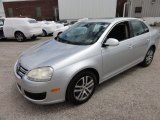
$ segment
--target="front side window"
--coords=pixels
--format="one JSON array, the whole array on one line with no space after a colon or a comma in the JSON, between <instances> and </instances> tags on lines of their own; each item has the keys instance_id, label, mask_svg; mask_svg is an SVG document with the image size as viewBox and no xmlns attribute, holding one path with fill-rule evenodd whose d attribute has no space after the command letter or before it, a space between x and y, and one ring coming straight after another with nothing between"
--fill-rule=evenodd
<instances>
[{"instance_id":1,"label":"front side window","mask_svg":"<svg viewBox=\"0 0 160 120\"><path fill-rule=\"evenodd\" d=\"M146 29L146 30L145 32L144 25L143 26L144 22L142 25L142 22L137 20L133 20L132 22L131 20L132 29L133 27L133 32L134 36L137 36L145 33L150 29L147 29L148 27Z\"/></svg>"},{"instance_id":2,"label":"front side window","mask_svg":"<svg viewBox=\"0 0 160 120\"><path fill-rule=\"evenodd\" d=\"M70 28L61 34L57 39L57 41L66 43L70 44L81 45L90 45L95 43L100 37L109 25L109 23L103 22L80 22L74 25Z\"/></svg>"},{"instance_id":3,"label":"front side window","mask_svg":"<svg viewBox=\"0 0 160 120\"><path fill-rule=\"evenodd\" d=\"M114 38L120 41L126 40L126 39L130 38L130 31L128 22L123 22L121 23L120 23L113 28L107 37L107 39L112 38Z\"/></svg>"}]
</instances>

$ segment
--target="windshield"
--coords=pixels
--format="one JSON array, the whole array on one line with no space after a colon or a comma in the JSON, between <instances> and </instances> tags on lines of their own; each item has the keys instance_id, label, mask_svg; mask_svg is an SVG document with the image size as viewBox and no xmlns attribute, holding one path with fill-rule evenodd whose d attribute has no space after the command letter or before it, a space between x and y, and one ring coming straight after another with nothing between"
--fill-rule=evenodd
<instances>
[{"instance_id":1,"label":"windshield","mask_svg":"<svg viewBox=\"0 0 160 120\"><path fill-rule=\"evenodd\" d=\"M74 25L70 28L58 36L57 41L66 43L70 44L81 45L90 45L95 43L100 37L109 25L109 23L103 22L80 22Z\"/></svg>"}]
</instances>

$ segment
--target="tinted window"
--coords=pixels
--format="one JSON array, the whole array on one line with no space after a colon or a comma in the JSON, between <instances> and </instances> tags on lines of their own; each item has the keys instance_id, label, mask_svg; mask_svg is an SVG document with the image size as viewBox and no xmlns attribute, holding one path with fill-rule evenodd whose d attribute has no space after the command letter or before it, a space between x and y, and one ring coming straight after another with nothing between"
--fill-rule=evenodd
<instances>
[{"instance_id":1,"label":"tinted window","mask_svg":"<svg viewBox=\"0 0 160 120\"><path fill-rule=\"evenodd\" d=\"M126 39L130 38L130 31L128 22L123 22L115 26L109 34L107 38L107 39L110 38L114 38L120 41L126 40Z\"/></svg>"},{"instance_id":2,"label":"tinted window","mask_svg":"<svg viewBox=\"0 0 160 120\"><path fill-rule=\"evenodd\" d=\"M35 20L28 20L29 23L39 23Z\"/></svg>"},{"instance_id":3,"label":"tinted window","mask_svg":"<svg viewBox=\"0 0 160 120\"><path fill-rule=\"evenodd\" d=\"M137 36L143 34L147 32L147 28L149 30L147 26L143 26L146 25L140 21L134 20L135 21L131 21L132 29L133 27L133 32L134 36ZM146 30L145 32L145 28L143 27L147 27Z\"/></svg>"}]
</instances>

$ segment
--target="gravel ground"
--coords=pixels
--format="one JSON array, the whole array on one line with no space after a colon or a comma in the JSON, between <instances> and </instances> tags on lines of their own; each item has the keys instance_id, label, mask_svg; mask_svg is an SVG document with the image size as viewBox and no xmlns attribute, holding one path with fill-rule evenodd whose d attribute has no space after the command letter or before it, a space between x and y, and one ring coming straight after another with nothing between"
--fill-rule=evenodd
<instances>
[{"instance_id":1,"label":"gravel ground","mask_svg":"<svg viewBox=\"0 0 160 120\"><path fill-rule=\"evenodd\" d=\"M0 40L0 120L160 120L160 61L160 49L157 49L153 63L150 67L146 68L142 68L137 66L123 73L100 85L91 99L86 103L82 105L78 106L74 106L67 103L63 103L52 105L43 106L34 104L29 102L21 96L17 89L15 84L15 80L13 70L13 66L20 53L26 49L36 44L49 39L49 38L40 38L34 41L30 41L18 43L13 40Z\"/></svg>"}]
</instances>

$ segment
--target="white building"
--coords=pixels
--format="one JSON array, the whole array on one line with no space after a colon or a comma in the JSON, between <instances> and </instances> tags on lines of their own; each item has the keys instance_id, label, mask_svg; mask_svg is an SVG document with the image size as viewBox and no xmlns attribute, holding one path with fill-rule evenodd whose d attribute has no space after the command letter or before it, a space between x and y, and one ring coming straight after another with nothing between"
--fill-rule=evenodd
<instances>
[{"instance_id":1,"label":"white building","mask_svg":"<svg viewBox=\"0 0 160 120\"><path fill-rule=\"evenodd\" d=\"M62 19L67 19L71 20L83 18L101 18L116 17L116 14L117 0L58 0L59 8L59 18Z\"/></svg>"},{"instance_id":2,"label":"white building","mask_svg":"<svg viewBox=\"0 0 160 120\"><path fill-rule=\"evenodd\" d=\"M2 0L0 0L0 17L5 17L4 9Z\"/></svg>"},{"instance_id":3,"label":"white building","mask_svg":"<svg viewBox=\"0 0 160 120\"><path fill-rule=\"evenodd\" d=\"M146 17L160 17L160 0L128 0L128 3L129 7L128 11L131 11L130 16L135 17L141 17L139 18L143 17L141 18Z\"/></svg>"}]
</instances>

